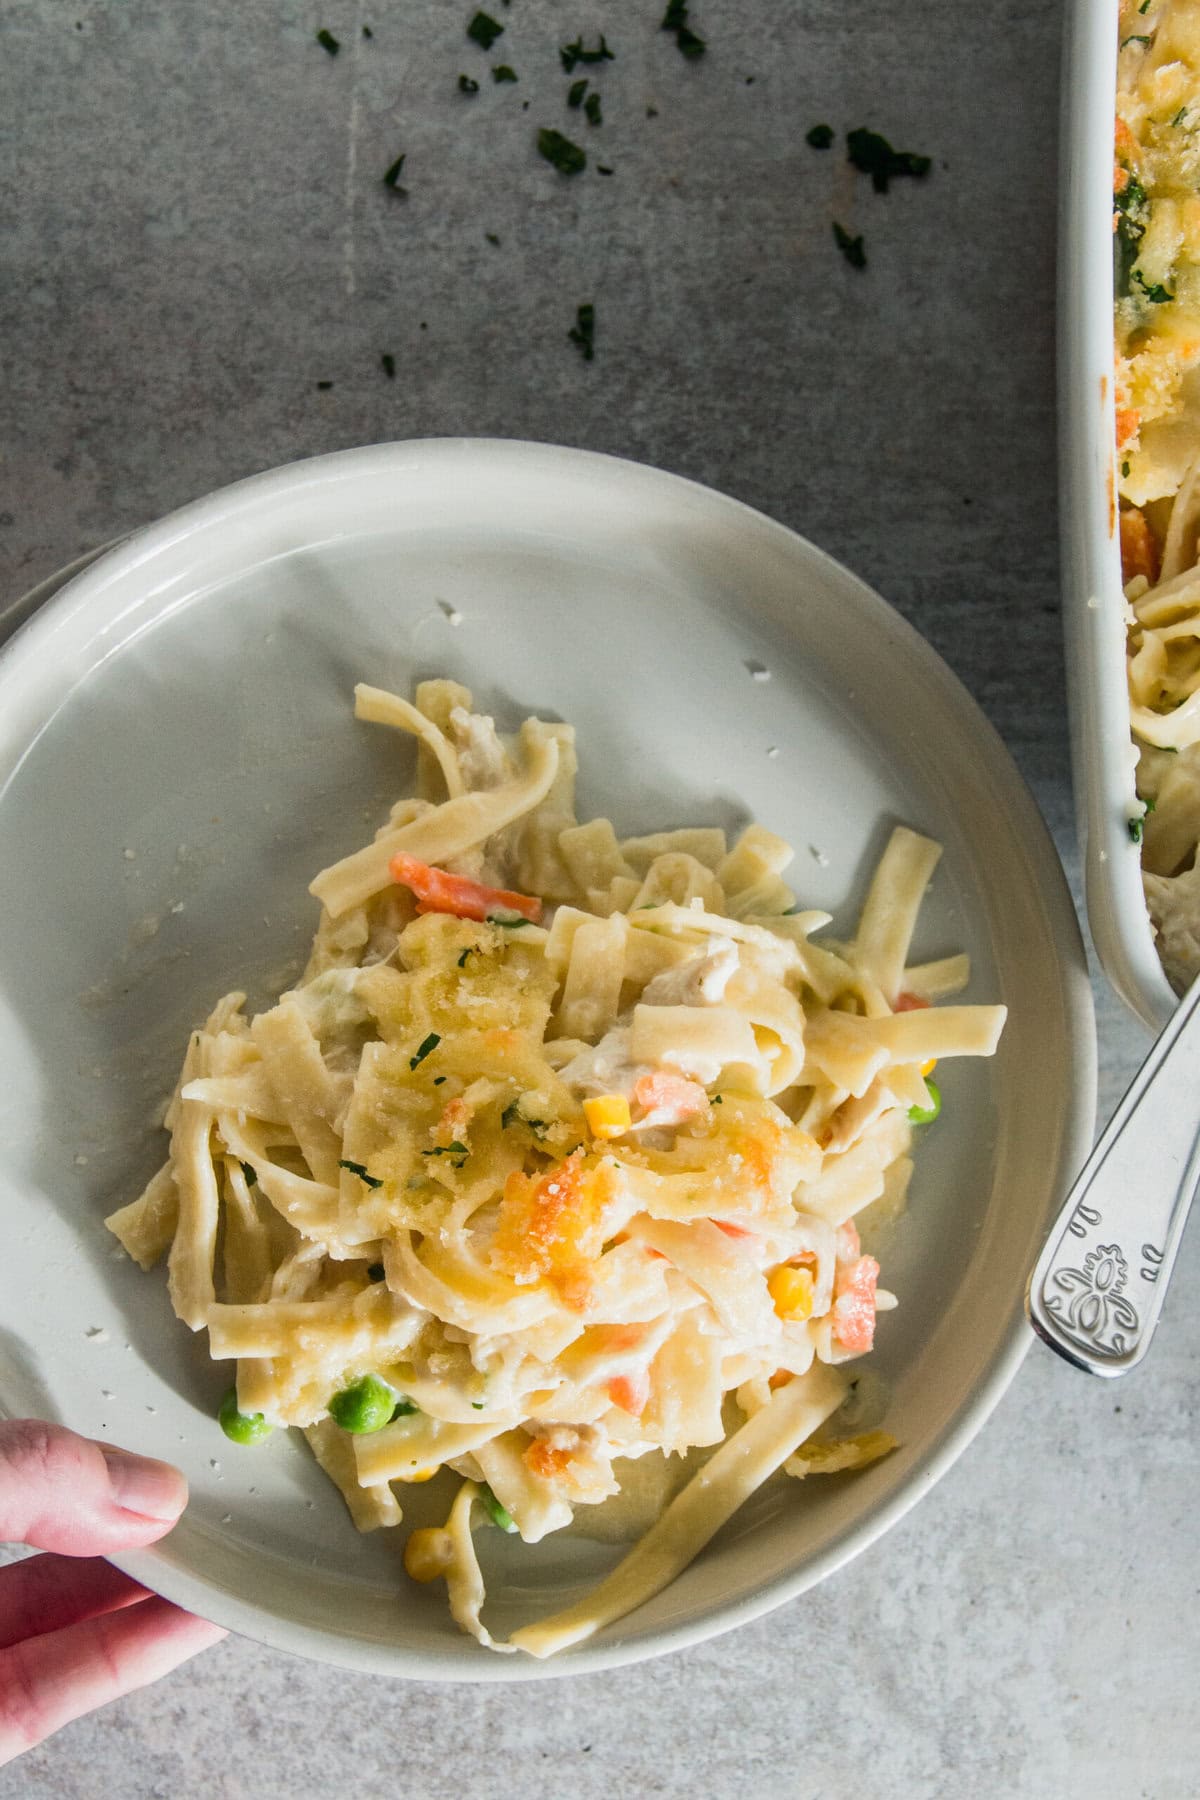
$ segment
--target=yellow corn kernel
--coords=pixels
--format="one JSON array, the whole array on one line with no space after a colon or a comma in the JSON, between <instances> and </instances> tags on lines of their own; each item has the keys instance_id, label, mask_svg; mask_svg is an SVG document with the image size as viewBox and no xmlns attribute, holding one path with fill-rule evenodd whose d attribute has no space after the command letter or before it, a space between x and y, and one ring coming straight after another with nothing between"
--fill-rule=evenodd
<instances>
[{"instance_id":1,"label":"yellow corn kernel","mask_svg":"<svg viewBox=\"0 0 1200 1800\"><path fill-rule=\"evenodd\" d=\"M609 1094L583 1100L583 1108L588 1125L594 1137L602 1139L611 1139L619 1137L629 1130L632 1122L629 1102L623 1095Z\"/></svg>"},{"instance_id":2,"label":"yellow corn kernel","mask_svg":"<svg viewBox=\"0 0 1200 1800\"><path fill-rule=\"evenodd\" d=\"M450 1532L444 1528L421 1528L413 1531L408 1538L403 1555L403 1564L408 1575L415 1581L427 1583L447 1574L455 1561L453 1539Z\"/></svg>"},{"instance_id":3,"label":"yellow corn kernel","mask_svg":"<svg viewBox=\"0 0 1200 1800\"><path fill-rule=\"evenodd\" d=\"M937 1065L937 1058L931 1058L921 1065L920 1072L923 1077L927 1077L933 1072Z\"/></svg>"},{"instance_id":4,"label":"yellow corn kernel","mask_svg":"<svg viewBox=\"0 0 1200 1800\"><path fill-rule=\"evenodd\" d=\"M417 1469L407 1474L395 1478L410 1483L422 1483L431 1480L439 1471L440 1465L433 1465Z\"/></svg>"},{"instance_id":5,"label":"yellow corn kernel","mask_svg":"<svg viewBox=\"0 0 1200 1800\"><path fill-rule=\"evenodd\" d=\"M803 1320L811 1317L814 1295L814 1282L812 1272L805 1268L779 1264L769 1275L767 1285L776 1312L783 1320Z\"/></svg>"}]
</instances>

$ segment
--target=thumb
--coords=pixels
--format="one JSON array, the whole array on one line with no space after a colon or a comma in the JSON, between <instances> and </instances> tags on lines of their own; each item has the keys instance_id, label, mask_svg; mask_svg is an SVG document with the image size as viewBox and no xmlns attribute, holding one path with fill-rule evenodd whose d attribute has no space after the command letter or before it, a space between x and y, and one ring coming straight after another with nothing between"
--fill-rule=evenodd
<instances>
[{"instance_id":1,"label":"thumb","mask_svg":"<svg viewBox=\"0 0 1200 1800\"><path fill-rule=\"evenodd\" d=\"M188 1501L186 1480L173 1466L83 1438L59 1426L35 1420L0 1421L0 1541L16 1542L69 1555L90 1556L147 1544L166 1534Z\"/></svg>"}]
</instances>

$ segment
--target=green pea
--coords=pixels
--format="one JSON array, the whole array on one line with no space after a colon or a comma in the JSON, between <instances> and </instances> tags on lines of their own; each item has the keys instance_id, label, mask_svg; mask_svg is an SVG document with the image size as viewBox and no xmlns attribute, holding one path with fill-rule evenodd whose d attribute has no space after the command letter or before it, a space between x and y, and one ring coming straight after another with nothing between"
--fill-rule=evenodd
<instances>
[{"instance_id":1,"label":"green pea","mask_svg":"<svg viewBox=\"0 0 1200 1800\"><path fill-rule=\"evenodd\" d=\"M269 1436L273 1428L261 1413L246 1414L239 1411L236 1387L231 1387L222 1399L218 1413L218 1421L225 1435L233 1442L244 1445L258 1444Z\"/></svg>"},{"instance_id":2,"label":"green pea","mask_svg":"<svg viewBox=\"0 0 1200 1800\"><path fill-rule=\"evenodd\" d=\"M375 1375L366 1375L356 1382L334 1394L329 1403L329 1412L337 1424L347 1431L356 1434L368 1434L379 1430L391 1421L396 1403L395 1391Z\"/></svg>"},{"instance_id":3,"label":"green pea","mask_svg":"<svg viewBox=\"0 0 1200 1800\"><path fill-rule=\"evenodd\" d=\"M481 1484L478 1497L492 1522L504 1531L511 1534L518 1531L517 1525L510 1515L497 1499L489 1485Z\"/></svg>"},{"instance_id":4,"label":"green pea","mask_svg":"<svg viewBox=\"0 0 1200 1800\"><path fill-rule=\"evenodd\" d=\"M929 1097L928 1107L912 1106L907 1115L911 1123L924 1125L931 1123L938 1118L941 1108L941 1096L939 1086L929 1079L926 1084Z\"/></svg>"}]
</instances>

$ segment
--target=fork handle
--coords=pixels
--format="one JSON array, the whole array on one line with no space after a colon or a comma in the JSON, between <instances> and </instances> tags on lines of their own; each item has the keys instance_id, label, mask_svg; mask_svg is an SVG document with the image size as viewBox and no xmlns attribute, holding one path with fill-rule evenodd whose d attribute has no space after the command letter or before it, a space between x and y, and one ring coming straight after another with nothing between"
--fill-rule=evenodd
<instances>
[{"instance_id":1,"label":"fork handle","mask_svg":"<svg viewBox=\"0 0 1200 1800\"><path fill-rule=\"evenodd\" d=\"M1108 1378L1129 1372L1146 1354L1160 1314L1185 1223L1200 1177L1200 983L1198 976L1153 1047L1087 1161L1052 1228L1030 1281L1026 1304L1032 1326L1049 1346L1078 1368Z\"/></svg>"}]
</instances>

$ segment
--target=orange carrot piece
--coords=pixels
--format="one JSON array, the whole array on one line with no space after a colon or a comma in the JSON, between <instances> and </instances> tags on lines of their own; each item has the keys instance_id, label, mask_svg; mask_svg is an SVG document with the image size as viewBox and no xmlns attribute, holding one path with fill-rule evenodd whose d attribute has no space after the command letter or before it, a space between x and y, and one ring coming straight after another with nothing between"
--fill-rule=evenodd
<instances>
[{"instance_id":1,"label":"orange carrot piece","mask_svg":"<svg viewBox=\"0 0 1200 1800\"><path fill-rule=\"evenodd\" d=\"M930 1001L905 990L897 996L894 1009L897 1014L913 1010L927 1009L930 1005Z\"/></svg>"},{"instance_id":2,"label":"orange carrot piece","mask_svg":"<svg viewBox=\"0 0 1200 1800\"><path fill-rule=\"evenodd\" d=\"M639 1077L634 1086L633 1097L637 1105L646 1113L667 1109L672 1110L678 1120L700 1113L708 1106L708 1097L704 1087L697 1081L663 1071L655 1071Z\"/></svg>"},{"instance_id":3,"label":"orange carrot piece","mask_svg":"<svg viewBox=\"0 0 1200 1800\"><path fill-rule=\"evenodd\" d=\"M750 1240L756 1237L755 1233L735 1223L718 1220L712 1220L718 1229L732 1239L745 1240Z\"/></svg>"},{"instance_id":4,"label":"orange carrot piece","mask_svg":"<svg viewBox=\"0 0 1200 1800\"><path fill-rule=\"evenodd\" d=\"M541 918L542 904L539 899L516 892L492 888L465 877L453 874L401 852L396 854L389 863L389 872L394 882L409 887L418 900L418 913L440 912L480 921L506 915L514 915L534 924Z\"/></svg>"},{"instance_id":5,"label":"orange carrot piece","mask_svg":"<svg viewBox=\"0 0 1200 1800\"><path fill-rule=\"evenodd\" d=\"M569 1450L551 1444L543 1438L534 1438L524 1450L523 1459L533 1474L544 1480L552 1482L559 1480L565 1473L572 1459Z\"/></svg>"},{"instance_id":6,"label":"orange carrot piece","mask_svg":"<svg viewBox=\"0 0 1200 1800\"><path fill-rule=\"evenodd\" d=\"M1124 157L1131 162L1135 160L1138 150L1137 141L1129 125L1121 116L1116 115L1114 130L1114 139L1116 154Z\"/></svg>"},{"instance_id":7,"label":"orange carrot piece","mask_svg":"<svg viewBox=\"0 0 1200 1800\"><path fill-rule=\"evenodd\" d=\"M612 1403L634 1417L641 1417L650 1398L650 1377L648 1371L643 1370L635 1373L619 1375L611 1379L607 1387L607 1394Z\"/></svg>"},{"instance_id":8,"label":"orange carrot piece","mask_svg":"<svg viewBox=\"0 0 1200 1800\"><path fill-rule=\"evenodd\" d=\"M876 1315L876 1285L879 1273L879 1263L871 1256L863 1256L847 1267L840 1267L835 1279L834 1318L834 1336L845 1349L857 1355L872 1349Z\"/></svg>"},{"instance_id":9,"label":"orange carrot piece","mask_svg":"<svg viewBox=\"0 0 1200 1800\"><path fill-rule=\"evenodd\" d=\"M1143 575L1152 585L1158 581L1161 560L1158 546L1143 512L1137 508L1122 509L1119 518L1120 543L1123 580L1127 582L1138 575Z\"/></svg>"},{"instance_id":10,"label":"orange carrot piece","mask_svg":"<svg viewBox=\"0 0 1200 1800\"><path fill-rule=\"evenodd\" d=\"M1115 417L1116 441L1118 450L1128 447L1138 434L1140 426L1140 413L1138 409L1117 407Z\"/></svg>"}]
</instances>

